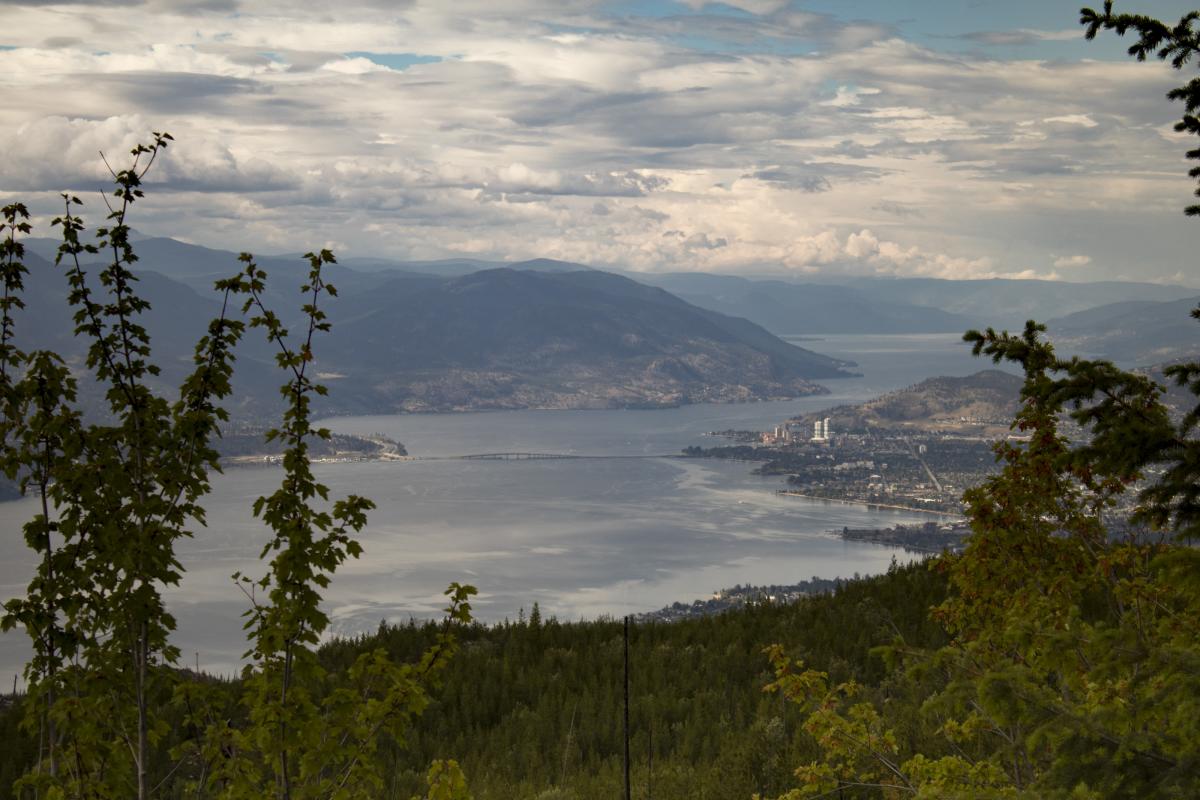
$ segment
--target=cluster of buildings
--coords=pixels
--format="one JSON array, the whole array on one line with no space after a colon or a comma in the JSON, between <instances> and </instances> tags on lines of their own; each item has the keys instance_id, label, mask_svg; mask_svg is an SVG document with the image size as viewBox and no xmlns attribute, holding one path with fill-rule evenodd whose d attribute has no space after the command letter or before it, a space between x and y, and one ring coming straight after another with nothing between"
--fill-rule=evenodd
<instances>
[{"instance_id":1,"label":"cluster of buildings","mask_svg":"<svg viewBox=\"0 0 1200 800\"><path fill-rule=\"evenodd\" d=\"M773 430L763 432L759 437L762 444L789 444L802 442L804 438L793 431L792 425L786 423L775 426ZM819 444L831 444L833 431L830 419L825 417L814 422L812 436L808 441Z\"/></svg>"},{"instance_id":2,"label":"cluster of buildings","mask_svg":"<svg viewBox=\"0 0 1200 800\"><path fill-rule=\"evenodd\" d=\"M855 502L897 505L907 508L956 514L962 511L961 496L963 488L975 485L997 470L995 455L990 441L935 432L901 429L876 429L869 434L839 433L832 439L822 419L819 434L814 424L814 439L804 448L772 448L772 459L759 468L762 473L788 475L789 493Z\"/></svg>"},{"instance_id":3,"label":"cluster of buildings","mask_svg":"<svg viewBox=\"0 0 1200 800\"><path fill-rule=\"evenodd\" d=\"M836 592L843 582L841 579L825 579L814 577L810 580L802 581L796 584L762 586L740 585L716 592L707 599L697 600L690 604L678 602L656 611L635 615L636 622L669 622L706 616L760 604L790 604L812 595Z\"/></svg>"},{"instance_id":4,"label":"cluster of buildings","mask_svg":"<svg viewBox=\"0 0 1200 800\"><path fill-rule=\"evenodd\" d=\"M760 439L763 444L791 444L794 440L790 424L776 425L773 431L765 431L761 434Z\"/></svg>"}]
</instances>

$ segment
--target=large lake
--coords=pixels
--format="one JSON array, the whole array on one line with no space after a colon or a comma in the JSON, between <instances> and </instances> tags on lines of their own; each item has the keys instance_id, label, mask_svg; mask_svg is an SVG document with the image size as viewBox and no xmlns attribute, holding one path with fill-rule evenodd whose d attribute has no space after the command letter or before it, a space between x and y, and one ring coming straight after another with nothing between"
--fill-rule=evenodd
<instances>
[{"instance_id":1,"label":"large lake","mask_svg":"<svg viewBox=\"0 0 1200 800\"><path fill-rule=\"evenodd\" d=\"M488 622L514 616L537 600L544 613L568 619L651 610L677 600L688 601L739 583L789 583L815 576L832 577L880 572L905 553L870 544L844 542L828 533L843 526L886 526L929 519L925 515L777 496L780 480L753 477L748 464L666 458L691 444L712 445L705 432L732 428L765 429L799 413L862 400L934 375L965 375L991 365L973 358L955 335L833 336L796 342L813 350L858 362L864 377L826 383L834 394L785 402L695 406L657 411L535 411L335 418L324 423L340 433L383 433L405 443L412 455L429 460L318 465L317 474L336 495L352 491L372 498L378 506L362 539L366 555L343 566L326 595L339 634L373 629L379 621L438 615L445 586L455 580L477 585L476 614ZM244 467L216 477L209 503L209 525L180 548L187 575L169 602L179 621L178 642L186 660L217 671L233 671L243 647L240 614L247 604L229 578L234 571L260 574L257 556L265 533L248 511L254 498L275 489L282 472L271 467ZM32 500L0 504L0 599L22 594L32 562L19 527L35 511ZM23 634L0 635L0 681L17 672L28 649ZM535 452L608 457L564 460L472 461L444 457L492 452Z\"/></svg>"}]
</instances>

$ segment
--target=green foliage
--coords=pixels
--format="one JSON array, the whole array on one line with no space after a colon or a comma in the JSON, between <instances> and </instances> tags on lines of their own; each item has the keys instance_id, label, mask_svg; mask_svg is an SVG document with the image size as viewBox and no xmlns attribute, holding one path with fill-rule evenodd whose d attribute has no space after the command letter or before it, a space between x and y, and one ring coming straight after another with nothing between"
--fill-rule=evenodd
<instances>
[{"instance_id":1,"label":"green foliage","mask_svg":"<svg viewBox=\"0 0 1200 800\"><path fill-rule=\"evenodd\" d=\"M1169 61L1174 69L1181 70L1200 52L1200 32L1193 27L1200 18L1200 12L1194 11L1184 14L1174 26L1150 17L1138 14L1113 14L1113 0L1105 0L1103 11L1099 12L1087 7L1081 9L1081 24L1085 26L1085 35L1088 40L1093 40L1100 30L1112 30L1122 37L1132 29L1138 36L1138 41L1129 47L1128 53L1143 62L1152 55L1163 61ZM1176 131L1200 135L1200 118L1196 115L1200 107L1200 78L1193 78L1184 85L1171 90L1166 97L1172 100L1184 100L1186 110L1175 127ZM1200 205L1190 205L1184 211L1190 216L1200 215ZM1200 159L1200 147L1187 152L1188 159ZM1189 169L1189 176L1200 179L1200 166ZM1200 197L1200 189L1196 189L1195 195Z\"/></svg>"},{"instance_id":2,"label":"green foliage","mask_svg":"<svg viewBox=\"0 0 1200 800\"><path fill-rule=\"evenodd\" d=\"M806 727L821 744L821 757L796 771L802 785L784 798L819 796L832 791L879 791L885 796L948 797L1190 797L1200 791L1195 767L1200 730L1196 699L1200 692L1200 552L1146 536L1110 540L1104 514L1152 460L1172 457L1161 442L1184 437L1158 401L1160 389L1140 376L1122 372L1109 363L1059 359L1039 335L1045 329L1031 322L1022 334L968 332L975 353L1015 363L1024 369L1023 405L1012 426L1020 438L996 444L1001 473L964 494L973 533L963 554L942 556L936 565L949 579L951 594L932 613L950 637L950 645L929 652L897 638L890 655L905 667L895 678L917 702L910 706L857 701L857 684L830 685L823 673L799 669L779 649L771 652L777 678L770 686L807 709ZM1177 501L1178 492L1155 487L1143 494L1142 517L1191 535L1191 508ZM894 732L901 720L913 714L928 738L924 747L907 748ZM1058 429L1067 416L1091 433L1086 443L1073 447Z\"/></svg>"},{"instance_id":3,"label":"green foliage","mask_svg":"<svg viewBox=\"0 0 1200 800\"><path fill-rule=\"evenodd\" d=\"M439 760L432 764L427 775L428 791L423 798L415 796L411 800L472 800L465 777L457 762L453 760L443 761Z\"/></svg>"},{"instance_id":4,"label":"green foliage","mask_svg":"<svg viewBox=\"0 0 1200 800\"><path fill-rule=\"evenodd\" d=\"M57 266L66 266L67 301L74 310L75 335L87 339L86 378L102 386L107 407L102 422L87 420L76 406L78 389L73 371L53 351L22 352L13 345L25 270L21 237L31 232L27 208L15 203L3 208L0 315L0 470L40 500L40 511L24 528L26 542L40 559L25 596L5 603L2 629L25 628L34 643L34 656L27 668L26 728L37 733L39 756L17 784L18 791L53 797L152 797L186 787L191 797L376 797L385 780L376 753L384 735L399 743L456 649L453 628L470 621L470 586L451 585L446 628L415 664L394 664L381 649L362 654L348 670L330 677L314 655L329 619L321 608L321 592L343 560L362 553L354 535L365 525L371 501L353 495L327 506L328 490L312 477L308 441L330 436L310 424L310 396L326 390L309 379L314 335L330 329L319 301L337 293L320 271L335 260L328 251L307 255L311 268L303 311L308 329L298 348L262 300L266 275L244 254L244 272L216 283L223 307L195 348L194 367L171 402L154 391L149 335L139 321L149 304L138 294L128 216L147 172L172 138L156 132L152 145L133 148L131 166L115 172L106 225L96 231L97 245L83 243L78 198L65 194ZM246 297L242 311L279 348L278 363L288 376L282 425L267 435L283 444L284 478L278 491L255 502L254 512L274 533L261 555L271 558L266 576L241 582L247 593L251 660L238 692L179 671L165 593L182 578L174 544L204 524L210 470L220 470L213 442L227 416L220 403L231 391L235 347L248 326L230 313L237 297ZM435 797L463 797L461 776L452 765L440 765L430 785ZM107 259L94 277L87 274L92 259Z\"/></svg>"},{"instance_id":5,"label":"green foliage","mask_svg":"<svg viewBox=\"0 0 1200 800\"><path fill-rule=\"evenodd\" d=\"M803 662L792 662L778 645L767 648L766 652L775 670L775 680L766 686L767 692L778 692L791 701L811 708L803 727L816 741L825 754L824 761L797 768L796 773L804 788L783 796L802 797L812 793L827 794L847 784L876 787L886 794L898 789L911 789L911 785L897 764L898 744L894 731L885 727L883 720L871 702L855 701L862 694L862 686L853 680L830 686L827 673L811 669L800 671Z\"/></svg>"},{"instance_id":6,"label":"green foliage","mask_svg":"<svg viewBox=\"0 0 1200 800\"><path fill-rule=\"evenodd\" d=\"M995 446L1002 472L964 494L973 533L964 552L938 560L952 592L932 613L950 637L950 645L930 652L897 637L889 655L903 667L894 678L919 702L882 704L855 701L856 684L830 685L823 673L798 668L779 648L771 651L777 679L769 685L806 709L806 726L818 736L822 755L796 772L802 784L785 798L816 797L835 791L852 796L1099 798L1188 797L1199 795L1200 711L1200 552L1168 540L1188 542L1200 534L1200 446L1195 437L1200 405L1176 424L1160 401L1163 388L1108 362L1058 358L1041 336L1045 327L1029 321L1022 334L968 331L974 354L1017 364L1023 371L1022 406L1012 425L1017 438ZM1129 52L1142 61L1152 52L1180 70L1200 48L1194 11L1173 27L1138 15L1114 15L1109 1L1102 14L1082 9L1089 40L1102 28L1141 36ZM1148 528L1119 540L1109 536L1105 517L1119 496L1142 482L1134 521ZM1200 78L1168 94L1188 104L1178 129L1200 134ZM914 713L918 727L937 739L923 747L908 747L893 731ZM1200 397L1200 363L1170 367L1167 375ZM1059 429L1067 418L1085 432L1082 444L1072 444Z\"/></svg>"},{"instance_id":7,"label":"green foliage","mask_svg":"<svg viewBox=\"0 0 1200 800\"><path fill-rule=\"evenodd\" d=\"M926 610L944 599L945 578L923 566L899 567L879 578L843 583L836 595L816 596L794 605L764 605L716 616L667 624L637 623L630 632L631 712L634 797L672 797L747 798L752 794L784 791L797 761L817 755L799 712L759 689L770 675L760 651L772 641L800 642L812 663L839 682L858 681L872 699L883 696L877 685L887 677L884 663L871 655L872 648L889 643L897 630L922 647L937 647L945 638ZM515 797L608 800L622 793L622 624L616 620L565 623L543 613L538 627L530 620L491 627L475 626L460 631L461 649L445 673L444 688L431 695L431 709L416 723L404 749L391 750L398 790L395 797L406 798L422 788L424 766L441 754L452 754L471 778L471 788L478 800L504 800ZM437 629L432 626L386 626L365 640L330 642L321 653L331 673L345 668L362 652L382 646L397 660L409 660L430 646Z\"/></svg>"},{"instance_id":8,"label":"green foliage","mask_svg":"<svg viewBox=\"0 0 1200 800\"><path fill-rule=\"evenodd\" d=\"M85 793L147 796L152 749L166 731L151 709L152 698L170 687L177 651L168 641L175 624L161 593L181 578L173 544L205 518L199 500L208 490L207 472L217 461L209 442L225 413L216 404L229 393L233 348L245 326L221 315L195 348L195 366L173 403L151 392L147 381L159 372L150 360L149 338L138 320L148 305L137 295L127 214L142 194L141 180L171 139L168 134L155 134L153 145L133 148L131 166L116 172L106 225L97 230L98 245L80 244L79 199L64 194L64 214L53 222L64 232L56 263L65 264L77 335L90 339L85 365L106 389L108 422L87 424L75 408L76 382L66 364L53 352L20 353L10 345L24 270L17 233L28 233L23 206L5 208L7 224L0 389L4 404L3 463L6 475L41 498L41 512L25 526L26 542L41 558L25 597L5 603L4 628L23 626L33 638L35 654L26 674L47 742L45 763L26 782L78 796ZM83 254L108 257L96 276L101 290L95 291L80 261Z\"/></svg>"},{"instance_id":9,"label":"green foliage","mask_svg":"<svg viewBox=\"0 0 1200 800\"><path fill-rule=\"evenodd\" d=\"M451 586L447 621L440 626L383 627L375 637L318 645L329 624L320 606L320 588L341 563L358 552L353 538L369 509L366 500L330 498L311 472L307 454L323 434L310 424L308 400L322 389L309 380L315 338L325 329L319 304L329 293L320 271L332 255L311 254L305 327L296 345L261 301L263 276L248 256L240 273L218 284L232 313L214 322L178 403L165 403L152 392L114 386L134 363L153 375L145 333L111 336L123 313L136 322L138 302L93 295L87 272L90 253L73 198L67 198L62 256L82 336L95 343L91 378L103 370L116 411L97 424L74 411L72 375L53 354L18 354L11 345L12 322L0 326L0 353L12 354L5 391L5 463L30 492L44 493L47 511L32 523L28 536L44 562L25 597L8 604L8 624L30 630L38 652L28 675L32 693L0 714L0 777L24 773L23 796L130 797L144 785L148 797L466 797L465 771L479 800L516 797L611 798L620 784L620 626L612 621L563 625L534 606L526 623L489 628L468 625L471 588ZM772 640L802 641L828 674L871 687L885 676L882 664L868 653L898 630L928 648L943 641L923 610L943 598L944 579L923 569L903 568L877 582L849 583L837 594L792 607L770 607L680 625L639 627L634 634L635 782L651 782L658 796L739 797L785 789L795 759L814 756L812 742L787 707L757 690L768 676L758 652ZM148 610L122 609L113 589L127 568L112 559L126 529L103 527L107 514L129 525L132 479L116 474L115 458L142 464L146 482L178 486L180 454L194 454L196 482L218 465L212 447L231 370L233 346L248 324L255 324L279 349L287 411L274 436L285 454L280 490L258 500L256 511L270 529L263 575L239 581L248 596L249 665L239 680L225 683L179 670L162 607L179 570L167 542L150 538L175 574L146 579L158 603ZM145 660L144 715L138 717L136 655L107 650L114 629L151 612L166 629ZM12 207L4 309L19 310L22 209ZM201 533L203 484L195 483L183 494L192 504L171 530ZM122 271L102 288L133 293L132 250L119 249ZM137 433L153 446L139 456L130 444ZM146 745L141 762L134 756L143 719ZM249 300L247 325L236 316L238 299ZM79 496L78 510L57 499Z\"/></svg>"},{"instance_id":10,"label":"green foliage","mask_svg":"<svg viewBox=\"0 0 1200 800\"><path fill-rule=\"evenodd\" d=\"M916 702L889 679L885 663L871 652L900 633L915 647L936 648L946 640L939 626L928 618L928 608L945 600L946 577L921 564L899 567L880 577L842 583L836 594L815 596L794 605L761 605L713 617L668 624L637 624L631 630L631 711L634 797L739 798L786 791L796 764L812 762L819 754L800 710L760 690L771 675L760 651L772 641L788 641L805 650L806 660L837 683L853 681L862 687L862 699ZM543 612L540 624L454 625L458 650L426 693L429 705L399 740L388 733L379 738L375 755L385 786L374 797L398 800L427 795L429 763L450 757L459 763L477 800L610 800L621 793L621 730L622 634L620 621L562 622ZM245 729L247 684L197 680L189 676L160 708L171 729L163 746L179 747L179 767L159 791L163 797L191 797L205 769L198 750L203 748L214 761L227 757L232 733ZM325 696L349 685L344 676L362 656L383 649L395 664L417 664L447 631L446 625L432 623L382 626L372 636L324 643L316 656L328 679L312 690L320 713L326 713ZM904 749L928 749L925 733L902 721L894 729ZM35 731L13 739L20 747L0 752L0 768L37 744ZM0 737L16 714L0 712ZM220 722L227 722L225 739L215 735ZM209 767L207 794L215 794Z\"/></svg>"}]
</instances>

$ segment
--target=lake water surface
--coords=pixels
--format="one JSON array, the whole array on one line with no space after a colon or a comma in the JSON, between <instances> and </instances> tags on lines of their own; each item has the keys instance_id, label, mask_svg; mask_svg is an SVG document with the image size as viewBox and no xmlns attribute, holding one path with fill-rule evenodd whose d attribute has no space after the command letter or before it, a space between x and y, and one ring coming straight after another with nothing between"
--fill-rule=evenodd
<instances>
[{"instance_id":1,"label":"lake water surface","mask_svg":"<svg viewBox=\"0 0 1200 800\"><path fill-rule=\"evenodd\" d=\"M476 615L490 622L513 616L537 600L544 613L567 619L652 610L677 600L687 601L738 583L791 583L814 576L831 577L880 572L904 552L865 543L844 542L828 532L843 526L884 526L928 520L927 515L778 496L781 480L752 477L749 464L669 458L690 444L713 445L708 430L768 428L795 414L871 397L934 375L963 375L984 368L952 334L913 336L830 336L801 346L858 362L865 377L827 382L834 394L785 402L694 406L658 411L532 411L335 418L323 423L343 433L383 433L403 442L419 461L318 464L317 473L336 496L350 491L372 498L378 505L363 536L365 556L342 567L326 595L337 634L371 630L381 621L436 616L443 603L441 592L453 580L477 585ZM233 468L214 480L208 526L180 547L185 579L169 598L180 625L176 639L189 663L198 655L202 668L232 671L244 647L240 614L248 605L229 577L234 571L260 575L257 556L266 534L249 512L254 498L274 490L283 473L272 467ZM31 500L0 504L0 597L21 595L32 563L19 527L35 510ZM563 460L473 461L445 457L493 452L534 452L607 457ZM0 678L18 671L28 649L23 634L0 635Z\"/></svg>"}]
</instances>

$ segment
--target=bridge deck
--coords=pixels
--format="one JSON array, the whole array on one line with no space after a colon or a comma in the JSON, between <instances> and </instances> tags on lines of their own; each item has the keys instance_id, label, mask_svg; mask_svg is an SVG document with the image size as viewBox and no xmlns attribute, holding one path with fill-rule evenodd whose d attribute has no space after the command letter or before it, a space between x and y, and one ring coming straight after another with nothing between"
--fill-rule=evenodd
<instances>
[{"instance_id":1,"label":"bridge deck","mask_svg":"<svg viewBox=\"0 0 1200 800\"><path fill-rule=\"evenodd\" d=\"M460 456L461 459L470 460L539 460L562 459L574 459L582 457L577 455L565 454L518 452L504 452L502 453L494 453L472 454Z\"/></svg>"}]
</instances>

